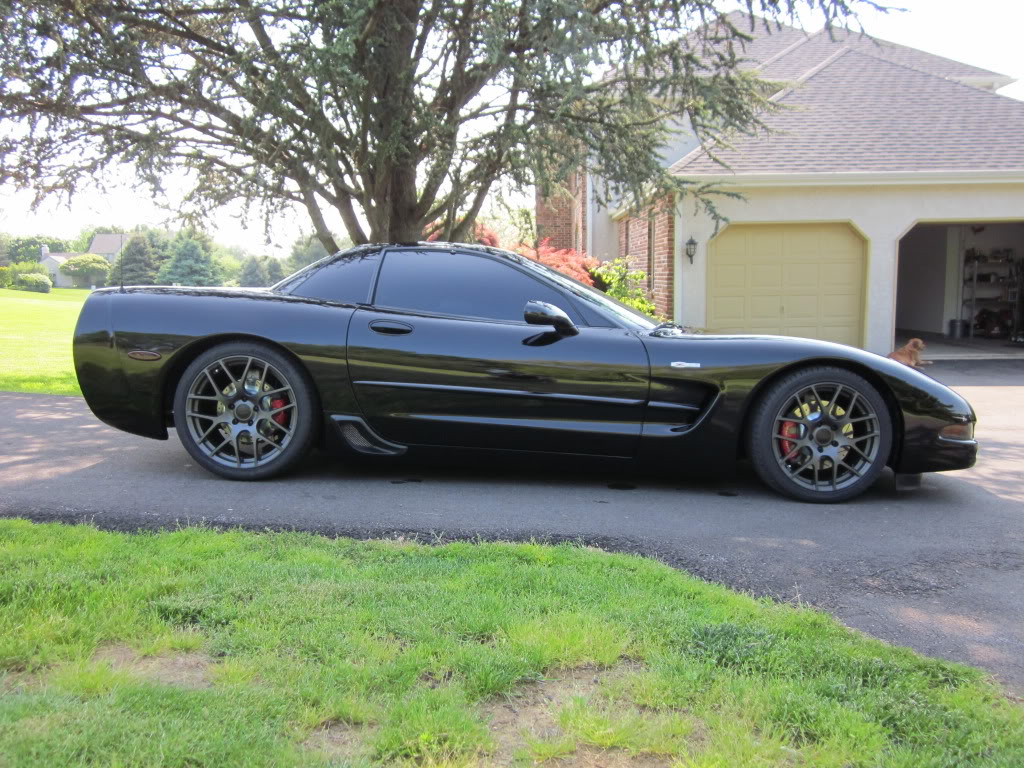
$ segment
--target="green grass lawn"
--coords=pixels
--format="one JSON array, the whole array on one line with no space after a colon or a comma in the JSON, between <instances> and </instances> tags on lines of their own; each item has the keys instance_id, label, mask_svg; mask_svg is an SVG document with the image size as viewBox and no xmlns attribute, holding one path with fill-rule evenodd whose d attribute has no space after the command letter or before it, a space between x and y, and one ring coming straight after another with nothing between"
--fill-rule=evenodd
<instances>
[{"instance_id":1,"label":"green grass lawn","mask_svg":"<svg viewBox=\"0 0 1024 768\"><path fill-rule=\"evenodd\" d=\"M219 532L194 528L159 534L117 534L96 529L0 520L0 766L342 766L371 764L613 766L903 766L1024 766L1024 714L978 671L895 648L847 629L823 613L739 595L642 558L567 546L459 543L433 547L400 542L360 542L298 534Z\"/></svg>"},{"instance_id":2,"label":"green grass lawn","mask_svg":"<svg viewBox=\"0 0 1024 768\"><path fill-rule=\"evenodd\" d=\"M74 371L71 346L74 330L81 307L90 292L82 289L54 289L48 294L0 289L0 391L33 392L72 395L81 394Z\"/></svg>"}]
</instances>

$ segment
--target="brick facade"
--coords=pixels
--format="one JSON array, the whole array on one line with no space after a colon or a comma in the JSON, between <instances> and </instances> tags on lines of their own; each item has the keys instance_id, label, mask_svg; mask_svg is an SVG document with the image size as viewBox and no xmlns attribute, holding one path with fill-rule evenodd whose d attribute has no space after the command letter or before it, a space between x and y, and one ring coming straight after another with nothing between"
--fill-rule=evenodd
<instances>
[{"instance_id":1,"label":"brick facade","mask_svg":"<svg viewBox=\"0 0 1024 768\"><path fill-rule=\"evenodd\" d=\"M641 269L648 273L648 291L654 300L659 314L671 318L673 314L673 303L675 228L674 204L667 198L653 205L649 215L625 217L618 220L618 256L627 256L633 269ZM549 238L553 247L585 251L587 230L586 177L582 174L573 174L566 182L571 195L547 199L536 195L536 220L539 239Z\"/></svg>"},{"instance_id":2,"label":"brick facade","mask_svg":"<svg viewBox=\"0 0 1024 768\"><path fill-rule=\"evenodd\" d=\"M537 193L535 206L538 240L549 238L551 247L562 249L570 249L585 252L586 248L587 217L586 194L586 178L584 174L576 173L568 177L566 185L570 194L549 198L543 198Z\"/></svg>"},{"instance_id":3,"label":"brick facade","mask_svg":"<svg viewBox=\"0 0 1024 768\"><path fill-rule=\"evenodd\" d=\"M659 314L671 318L673 313L675 226L674 206L666 199L652 206L648 215L622 217L617 221L619 238L618 256L627 258L632 268L644 270L648 275L648 286Z\"/></svg>"}]
</instances>

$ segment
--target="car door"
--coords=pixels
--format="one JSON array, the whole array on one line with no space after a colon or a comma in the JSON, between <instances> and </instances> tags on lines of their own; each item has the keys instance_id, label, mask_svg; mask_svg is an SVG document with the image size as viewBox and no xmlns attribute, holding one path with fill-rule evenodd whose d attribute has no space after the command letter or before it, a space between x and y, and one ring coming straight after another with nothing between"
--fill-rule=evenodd
<instances>
[{"instance_id":1,"label":"car door","mask_svg":"<svg viewBox=\"0 0 1024 768\"><path fill-rule=\"evenodd\" d=\"M640 340L626 329L585 327L571 301L556 288L517 268L507 256L427 248L395 248L384 253L372 306L358 309L348 329L349 370L357 400L368 423L383 436L398 443L632 457L636 451L648 390L648 357ZM531 300L545 301L563 309L578 324L578 335L558 335L552 328L526 324L522 309Z\"/></svg>"}]
</instances>

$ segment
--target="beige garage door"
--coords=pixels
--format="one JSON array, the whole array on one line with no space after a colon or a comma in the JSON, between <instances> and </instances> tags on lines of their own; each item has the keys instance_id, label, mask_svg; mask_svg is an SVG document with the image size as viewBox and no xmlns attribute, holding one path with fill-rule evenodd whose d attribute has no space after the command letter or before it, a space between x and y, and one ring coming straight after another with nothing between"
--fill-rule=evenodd
<instances>
[{"instance_id":1,"label":"beige garage door","mask_svg":"<svg viewBox=\"0 0 1024 768\"><path fill-rule=\"evenodd\" d=\"M707 325L713 332L778 334L822 339L855 346L862 345L865 272L865 242L855 231L846 224L781 225L730 225L711 242L709 248Z\"/></svg>"}]
</instances>

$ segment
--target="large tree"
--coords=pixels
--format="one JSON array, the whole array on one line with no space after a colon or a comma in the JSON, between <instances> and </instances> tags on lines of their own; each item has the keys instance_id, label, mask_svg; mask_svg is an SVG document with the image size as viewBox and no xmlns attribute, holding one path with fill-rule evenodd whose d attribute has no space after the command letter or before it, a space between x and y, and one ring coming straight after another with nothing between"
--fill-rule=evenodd
<instances>
[{"instance_id":1,"label":"large tree","mask_svg":"<svg viewBox=\"0 0 1024 768\"><path fill-rule=\"evenodd\" d=\"M128 242L114 263L110 278L111 282L116 282L126 285L155 285L157 273L160 267L157 256L146 233L140 233L133 236Z\"/></svg>"},{"instance_id":2,"label":"large tree","mask_svg":"<svg viewBox=\"0 0 1024 768\"><path fill-rule=\"evenodd\" d=\"M241 287L263 287L267 285L269 281L266 269L263 263L256 256L251 256L246 259L242 266L238 280Z\"/></svg>"},{"instance_id":3,"label":"large tree","mask_svg":"<svg viewBox=\"0 0 1024 768\"><path fill-rule=\"evenodd\" d=\"M267 276L268 285L272 285L284 279L285 274L281 259L270 256L266 256L263 261Z\"/></svg>"},{"instance_id":4,"label":"large tree","mask_svg":"<svg viewBox=\"0 0 1024 768\"><path fill-rule=\"evenodd\" d=\"M157 281L161 284L169 284L189 286L213 286L221 284L221 276L212 256L212 247L208 238L200 234L179 233L174 243L172 257L158 270Z\"/></svg>"},{"instance_id":5,"label":"large tree","mask_svg":"<svg viewBox=\"0 0 1024 768\"><path fill-rule=\"evenodd\" d=\"M155 188L170 171L188 169L193 186L186 200L201 212L236 199L263 205L268 214L295 203L305 208L318 238L330 253L338 248L324 212L336 211L353 242L417 240L436 221L444 239L465 240L489 192L499 180L549 193L573 170L581 167L608 181L600 196L642 198L676 189L707 201L706 190L673 178L663 168L659 151L681 125L706 142L734 130L757 130L764 112L773 108L765 85L742 67L742 44L752 31L750 24L724 15L717 0L88 0L37 0L32 3L0 1L0 119L9 123L0 142L0 181L34 188L38 196L71 191L83 181L98 178L109 163L129 162ZM746 0L746 7L772 21L809 8L830 24L846 22L863 0Z\"/></svg>"},{"instance_id":6,"label":"large tree","mask_svg":"<svg viewBox=\"0 0 1024 768\"><path fill-rule=\"evenodd\" d=\"M7 244L7 252L5 258L11 262L38 261L41 257L41 246L46 245L50 252L71 252L71 246L67 241L57 238L40 235L41 236L12 237Z\"/></svg>"}]
</instances>

